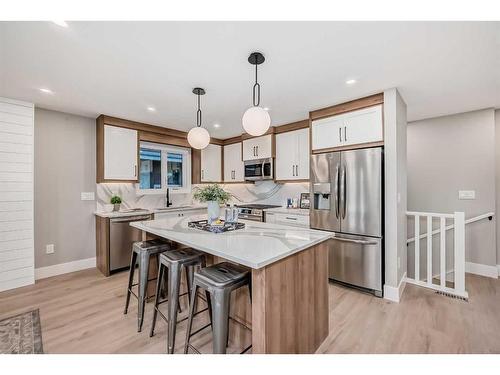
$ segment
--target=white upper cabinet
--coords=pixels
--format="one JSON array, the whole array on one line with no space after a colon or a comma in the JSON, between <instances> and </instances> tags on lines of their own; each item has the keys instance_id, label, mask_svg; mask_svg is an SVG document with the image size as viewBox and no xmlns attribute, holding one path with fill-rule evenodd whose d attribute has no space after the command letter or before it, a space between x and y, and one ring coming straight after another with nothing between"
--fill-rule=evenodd
<instances>
[{"instance_id":1,"label":"white upper cabinet","mask_svg":"<svg viewBox=\"0 0 500 375\"><path fill-rule=\"evenodd\" d=\"M243 161L268 158L272 157L272 134L266 135L249 139L243 141Z\"/></svg>"},{"instance_id":2,"label":"white upper cabinet","mask_svg":"<svg viewBox=\"0 0 500 375\"><path fill-rule=\"evenodd\" d=\"M276 167L275 176L276 180L296 180L309 179L309 128L282 133L276 135Z\"/></svg>"},{"instance_id":3,"label":"white upper cabinet","mask_svg":"<svg viewBox=\"0 0 500 375\"><path fill-rule=\"evenodd\" d=\"M317 150L383 141L383 133L382 104L322 119L312 121L312 149Z\"/></svg>"},{"instance_id":4,"label":"white upper cabinet","mask_svg":"<svg viewBox=\"0 0 500 375\"><path fill-rule=\"evenodd\" d=\"M221 182L222 178L221 173L222 164L221 151L221 146L212 144L209 144L207 147L201 150L201 182Z\"/></svg>"},{"instance_id":5,"label":"white upper cabinet","mask_svg":"<svg viewBox=\"0 0 500 375\"><path fill-rule=\"evenodd\" d=\"M242 143L240 142L235 144L225 145L223 150L224 154L224 182L244 182L244 164L242 160Z\"/></svg>"},{"instance_id":6,"label":"white upper cabinet","mask_svg":"<svg viewBox=\"0 0 500 375\"><path fill-rule=\"evenodd\" d=\"M138 177L138 133L136 130L106 125L104 127L104 180L117 180L136 181Z\"/></svg>"}]
</instances>

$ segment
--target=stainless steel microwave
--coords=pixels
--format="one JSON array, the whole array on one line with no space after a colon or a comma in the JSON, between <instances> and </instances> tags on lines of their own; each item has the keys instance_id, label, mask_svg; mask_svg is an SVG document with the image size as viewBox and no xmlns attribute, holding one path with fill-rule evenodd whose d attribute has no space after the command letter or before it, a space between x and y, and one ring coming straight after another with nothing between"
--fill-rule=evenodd
<instances>
[{"instance_id":1,"label":"stainless steel microwave","mask_svg":"<svg viewBox=\"0 0 500 375\"><path fill-rule=\"evenodd\" d=\"M247 161L244 162L244 174L245 180L255 181L262 180L271 180L274 178L273 165L273 158L265 158L267 159L262 159Z\"/></svg>"}]
</instances>

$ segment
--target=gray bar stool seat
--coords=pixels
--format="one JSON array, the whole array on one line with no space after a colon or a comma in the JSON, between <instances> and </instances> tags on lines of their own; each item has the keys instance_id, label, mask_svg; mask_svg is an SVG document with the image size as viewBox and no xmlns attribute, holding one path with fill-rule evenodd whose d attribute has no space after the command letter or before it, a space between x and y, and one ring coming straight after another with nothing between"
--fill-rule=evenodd
<instances>
[{"instance_id":1,"label":"gray bar stool seat","mask_svg":"<svg viewBox=\"0 0 500 375\"><path fill-rule=\"evenodd\" d=\"M153 336L158 313L168 323L167 350L170 355L174 352L178 309L179 309L179 297L187 293L180 295L180 284L182 269L185 269L187 285L187 292L189 300L191 300L191 291L193 280L193 276L195 267L205 267L206 262L204 253L195 250L190 248L186 248L169 251L161 254L159 258L159 267L155 302L154 306L153 319L151 327L150 336ZM161 280L163 279L165 272L168 272L168 298L163 301L160 300L161 288ZM164 316L159 310L159 305L167 301L168 316Z\"/></svg>"},{"instance_id":2,"label":"gray bar stool seat","mask_svg":"<svg viewBox=\"0 0 500 375\"><path fill-rule=\"evenodd\" d=\"M132 250L128 283L126 296L126 300L124 314L127 314L131 295L137 298L138 302L138 333L142 330L146 298L147 285L149 281L156 280L154 279L148 279L150 258L171 250L171 247L169 243L161 239L154 239L151 240L136 242L132 245ZM133 284L136 263L138 264L139 272L139 279L137 284ZM138 294L136 295L132 290L133 286L138 286Z\"/></svg>"},{"instance_id":3,"label":"gray bar stool seat","mask_svg":"<svg viewBox=\"0 0 500 375\"><path fill-rule=\"evenodd\" d=\"M229 320L230 298L231 292L243 286L248 286L251 300L251 275L249 270L242 266L227 262L223 262L202 269L194 274L193 285L191 296L190 309L186 334L184 353L188 352L189 347L199 354L199 351L190 344L190 338L208 326L207 325L199 329L195 332L191 333L192 325L197 299L196 297L198 288L202 288L210 294L206 298L211 300L212 316L213 348L214 354L225 354L227 349ZM243 354L251 348L251 345L240 352Z\"/></svg>"}]
</instances>

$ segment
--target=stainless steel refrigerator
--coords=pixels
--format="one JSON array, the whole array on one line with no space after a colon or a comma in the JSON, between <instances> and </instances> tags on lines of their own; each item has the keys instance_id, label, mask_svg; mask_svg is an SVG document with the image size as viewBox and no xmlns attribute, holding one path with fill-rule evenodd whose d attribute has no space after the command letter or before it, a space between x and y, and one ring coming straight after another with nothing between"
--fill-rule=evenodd
<instances>
[{"instance_id":1,"label":"stainless steel refrigerator","mask_svg":"<svg viewBox=\"0 0 500 375\"><path fill-rule=\"evenodd\" d=\"M334 280L370 291L378 296L382 297L383 272L383 148L373 148L335 152L313 155L311 159L311 193L310 224L312 228L335 232L335 238L329 241L329 278Z\"/></svg>"}]
</instances>

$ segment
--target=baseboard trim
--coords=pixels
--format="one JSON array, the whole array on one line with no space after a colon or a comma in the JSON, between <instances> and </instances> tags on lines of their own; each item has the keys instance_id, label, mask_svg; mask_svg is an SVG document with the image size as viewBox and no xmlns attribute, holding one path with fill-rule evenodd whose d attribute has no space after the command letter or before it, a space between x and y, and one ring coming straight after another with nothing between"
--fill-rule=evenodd
<instances>
[{"instance_id":1,"label":"baseboard trim","mask_svg":"<svg viewBox=\"0 0 500 375\"><path fill-rule=\"evenodd\" d=\"M466 274L467 273L469 273L487 277L494 278L498 278L498 277L500 273L500 269L498 265L496 266L492 266L481 264L469 262L466 262L465 267Z\"/></svg>"},{"instance_id":2,"label":"baseboard trim","mask_svg":"<svg viewBox=\"0 0 500 375\"><path fill-rule=\"evenodd\" d=\"M400 281L398 287L393 287L388 285L384 285L384 298L393 302L399 303L402 295L406 286L406 272L405 272Z\"/></svg>"},{"instance_id":3,"label":"baseboard trim","mask_svg":"<svg viewBox=\"0 0 500 375\"><path fill-rule=\"evenodd\" d=\"M64 263L54 265L45 267L35 268L35 280L42 279L63 274L96 267L96 257L85 259Z\"/></svg>"}]
</instances>

